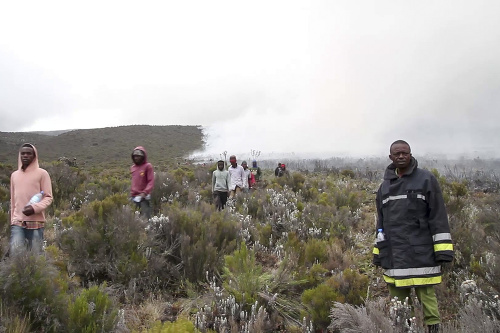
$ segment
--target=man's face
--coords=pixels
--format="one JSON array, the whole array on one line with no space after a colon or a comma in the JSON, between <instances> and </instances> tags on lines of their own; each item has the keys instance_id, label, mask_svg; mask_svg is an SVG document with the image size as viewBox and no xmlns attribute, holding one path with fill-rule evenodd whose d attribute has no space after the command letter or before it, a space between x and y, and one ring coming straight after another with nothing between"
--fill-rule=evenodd
<instances>
[{"instance_id":1,"label":"man's face","mask_svg":"<svg viewBox=\"0 0 500 333\"><path fill-rule=\"evenodd\" d=\"M224 162L218 162L217 166L218 164L218 168L221 172L224 168Z\"/></svg>"},{"instance_id":2,"label":"man's face","mask_svg":"<svg viewBox=\"0 0 500 333\"><path fill-rule=\"evenodd\" d=\"M138 165L142 164L144 160L144 156L138 155L134 155L136 154L132 155L133 162L137 165Z\"/></svg>"},{"instance_id":3,"label":"man's face","mask_svg":"<svg viewBox=\"0 0 500 333\"><path fill-rule=\"evenodd\" d=\"M31 164L35 157L34 149L30 147L22 147L20 151L22 165L25 167L26 167Z\"/></svg>"},{"instance_id":4,"label":"man's face","mask_svg":"<svg viewBox=\"0 0 500 333\"><path fill-rule=\"evenodd\" d=\"M408 145L401 143L396 143L398 144L394 144L391 148L389 157L397 168L401 169L405 169L406 168L410 165L412 156L411 153L410 148Z\"/></svg>"},{"instance_id":5,"label":"man's face","mask_svg":"<svg viewBox=\"0 0 500 333\"><path fill-rule=\"evenodd\" d=\"M236 165L236 158L231 158L230 161L231 164L234 168Z\"/></svg>"},{"instance_id":6,"label":"man's face","mask_svg":"<svg viewBox=\"0 0 500 333\"><path fill-rule=\"evenodd\" d=\"M242 167L246 170L248 168L247 163L242 163Z\"/></svg>"}]
</instances>

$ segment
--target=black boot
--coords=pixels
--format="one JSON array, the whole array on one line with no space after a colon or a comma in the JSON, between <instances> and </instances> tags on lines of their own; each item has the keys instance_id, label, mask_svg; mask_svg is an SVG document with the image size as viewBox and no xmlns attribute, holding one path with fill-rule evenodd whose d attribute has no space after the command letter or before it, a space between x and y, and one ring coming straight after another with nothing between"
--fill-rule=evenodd
<instances>
[{"instance_id":1,"label":"black boot","mask_svg":"<svg viewBox=\"0 0 500 333\"><path fill-rule=\"evenodd\" d=\"M436 333L440 332L439 325L440 324L435 324L431 325L428 325L428 332L431 333Z\"/></svg>"}]
</instances>

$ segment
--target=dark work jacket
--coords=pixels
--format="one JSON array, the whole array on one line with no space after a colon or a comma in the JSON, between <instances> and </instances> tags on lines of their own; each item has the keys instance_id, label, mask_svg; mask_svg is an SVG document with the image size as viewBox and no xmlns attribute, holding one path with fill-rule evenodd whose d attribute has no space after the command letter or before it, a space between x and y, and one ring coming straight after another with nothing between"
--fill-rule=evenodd
<instances>
[{"instance_id":1,"label":"dark work jacket","mask_svg":"<svg viewBox=\"0 0 500 333\"><path fill-rule=\"evenodd\" d=\"M376 202L378 216L377 221L377 230L382 229L386 240L375 243L373 264L386 269L384 276L385 281L399 287L410 287L437 284L441 282L441 270L440 263L452 261L453 257L453 248L447 215L442 194L437 180L431 172L419 168L416 160L412 157L410 168L401 178L396 173L396 167L392 164L388 166L385 172L384 179L377 193Z\"/></svg>"}]
</instances>

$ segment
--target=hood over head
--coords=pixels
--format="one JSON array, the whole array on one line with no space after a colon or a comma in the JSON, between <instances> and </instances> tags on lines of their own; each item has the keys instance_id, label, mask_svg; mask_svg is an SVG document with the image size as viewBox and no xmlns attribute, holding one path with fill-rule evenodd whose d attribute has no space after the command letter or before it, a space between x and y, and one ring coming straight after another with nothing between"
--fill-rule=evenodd
<instances>
[{"instance_id":1,"label":"hood over head","mask_svg":"<svg viewBox=\"0 0 500 333\"><path fill-rule=\"evenodd\" d=\"M33 144L29 143L25 143L19 148L18 155L18 170L21 170L22 168L21 154L20 151L22 147L28 146L33 148L34 152L35 155L33 160L27 168L28 169L39 168L39 166L38 153L36 148Z\"/></svg>"},{"instance_id":2,"label":"hood over head","mask_svg":"<svg viewBox=\"0 0 500 333\"><path fill-rule=\"evenodd\" d=\"M142 151L144 155L143 154L144 158L144 163L147 163L147 153L144 147L142 146L139 146L135 147L131 155L132 156L134 155L134 151L138 150Z\"/></svg>"}]
</instances>

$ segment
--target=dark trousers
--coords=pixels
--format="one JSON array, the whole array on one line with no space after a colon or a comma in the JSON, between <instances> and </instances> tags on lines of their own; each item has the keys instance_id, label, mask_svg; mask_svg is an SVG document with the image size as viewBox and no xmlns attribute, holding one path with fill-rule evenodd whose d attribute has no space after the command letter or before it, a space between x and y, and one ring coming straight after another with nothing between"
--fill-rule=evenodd
<instances>
[{"instance_id":1,"label":"dark trousers","mask_svg":"<svg viewBox=\"0 0 500 333\"><path fill-rule=\"evenodd\" d=\"M140 210L140 215L147 218L149 220L151 217L151 212L150 201L145 199L142 199L141 202L135 202L137 209Z\"/></svg>"},{"instance_id":2,"label":"dark trousers","mask_svg":"<svg viewBox=\"0 0 500 333\"><path fill-rule=\"evenodd\" d=\"M216 191L213 192L214 203L215 205L218 210L222 210L225 206L228 198L228 192Z\"/></svg>"}]
</instances>

